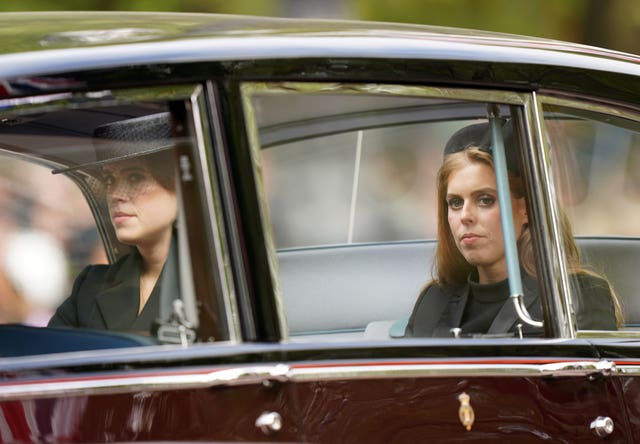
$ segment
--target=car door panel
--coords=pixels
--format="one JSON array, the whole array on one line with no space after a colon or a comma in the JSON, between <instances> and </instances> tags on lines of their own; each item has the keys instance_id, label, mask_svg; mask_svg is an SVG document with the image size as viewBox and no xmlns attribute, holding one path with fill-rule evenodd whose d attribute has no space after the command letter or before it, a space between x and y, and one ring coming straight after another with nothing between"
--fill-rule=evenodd
<instances>
[{"instance_id":1,"label":"car door panel","mask_svg":"<svg viewBox=\"0 0 640 444\"><path fill-rule=\"evenodd\" d=\"M204 440L217 441L297 441L296 408L290 385L272 382L271 377L256 373L271 367L228 367L223 369L215 368L201 368L175 371L157 370L140 372L134 377L129 373L117 373L61 375L53 381L45 375L23 378L15 377L1 385L0 420L6 424L19 424L11 429L2 429L3 442L25 441L84 442L166 441L173 440L195 441ZM271 436L269 427L264 430L255 423L261 415L276 411L284 426Z\"/></svg>"},{"instance_id":2,"label":"car door panel","mask_svg":"<svg viewBox=\"0 0 640 444\"><path fill-rule=\"evenodd\" d=\"M471 359L414 359L386 361L362 360L350 363L307 365L292 368L293 379L303 381L297 386L304 439L311 442L416 442L427 439L436 442L599 442L590 427L592 421L601 416L610 418L618 426L608 438L611 442L628 442L625 413L619 399L618 386L620 380L611 374L611 363L595 359L521 358L494 357ZM467 394L475 419L467 431L459 417L462 393ZM455 357L455 346L449 353Z\"/></svg>"}]
</instances>

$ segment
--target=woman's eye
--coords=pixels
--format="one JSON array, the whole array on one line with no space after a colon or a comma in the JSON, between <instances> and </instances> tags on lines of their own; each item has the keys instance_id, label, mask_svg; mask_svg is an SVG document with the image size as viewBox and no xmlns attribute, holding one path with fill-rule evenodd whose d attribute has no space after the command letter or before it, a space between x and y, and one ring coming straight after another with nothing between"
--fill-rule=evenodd
<instances>
[{"instance_id":1,"label":"woman's eye","mask_svg":"<svg viewBox=\"0 0 640 444\"><path fill-rule=\"evenodd\" d=\"M462 208L463 204L463 200L459 198L450 198L447 203L449 208L453 209L457 209Z\"/></svg>"},{"instance_id":2,"label":"woman's eye","mask_svg":"<svg viewBox=\"0 0 640 444\"><path fill-rule=\"evenodd\" d=\"M129 183L134 184L138 184L144 182L146 178L144 174L140 173L132 173L128 175L127 179Z\"/></svg>"},{"instance_id":3,"label":"woman's eye","mask_svg":"<svg viewBox=\"0 0 640 444\"><path fill-rule=\"evenodd\" d=\"M485 206L490 206L494 204L496 200L494 197L490 196L481 196L479 199L479 201L480 205Z\"/></svg>"},{"instance_id":4,"label":"woman's eye","mask_svg":"<svg viewBox=\"0 0 640 444\"><path fill-rule=\"evenodd\" d=\"M111 175L103 175L103 182L107 187L112 186L115 182L115 178Z\"/></svg>"}]
</instances>

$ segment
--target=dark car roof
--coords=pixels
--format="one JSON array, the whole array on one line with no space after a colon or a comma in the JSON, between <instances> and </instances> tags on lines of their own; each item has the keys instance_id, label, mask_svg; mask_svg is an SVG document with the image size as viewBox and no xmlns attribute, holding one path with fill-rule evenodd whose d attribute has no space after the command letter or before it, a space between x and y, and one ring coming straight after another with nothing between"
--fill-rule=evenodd
<instances>
[{"instance_id":1,"label":"dark car roof","mask_svg":"<svg viewBox=\"0 0 640 444\"><path fill-rule=\"evenodd\" d=\"M204 14L123 12L52 12L48 13L0 13L0 27L2 35L0 77L49 74L78 69L95 69L132 64L183 62L210 60L236 60L311 57L379 57L393 59L425 59L483 61L561 66L640 75L640 58L633 55L582 45L542 39L487 32L427 26L349 21L291 19Z\"/></svg>"}]
</instances>

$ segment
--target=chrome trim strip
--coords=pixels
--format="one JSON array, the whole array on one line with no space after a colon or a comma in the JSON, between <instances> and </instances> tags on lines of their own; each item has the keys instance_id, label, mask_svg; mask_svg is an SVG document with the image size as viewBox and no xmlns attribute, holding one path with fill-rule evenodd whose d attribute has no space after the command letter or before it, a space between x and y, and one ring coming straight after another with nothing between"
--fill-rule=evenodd
<instances>
[{"instance_id":1,"label":"chrome trim strip","mask_svg":"<svg viewBox=\"0 0 640 444\"><path fill-rule=\"evenodd\" d=\"M591 111L605 115L613 115L618 117L640 122L640 114L621 109L619 102L608 105L603 104L600 102L589 102L583 98L579 101L568 98L539 94L539 102L543 105L552 105L559 106L581 110Z\"/></svg>"},{"instance_id":2,"label":"chrome trim strip","mask_svg":"<svg viewBox=\"0 0 640 444\"><path fill-rule=\"evenodd\" d=\"M629 365L625 364L619 365L616 367L616 371L619 375L624 376L636 376L636 375L640 376L640 363L636 364L638 365Z\"/></svg>"},{"instance_id":3,"label":"chrome trim strip","mask_svg":"<svg viewBox=\"0 0 640 444\"><path fill-rule=\"evenodd\" d=\"M44 398L58 396L70 396L125 393L144 391L153 391L195 389L222 386L262 384L272 381L286 381L289 367L281 364L251 367L244 367L216 370L203 373L190 373L161 375L105 376L69 378L65 381L62 377L57 381L32 381L0 383L0 401L23 399Z\"/></svg>"},{"instance_id":4,"label":"chrome trim strip","mask_svg":"<svg viewBox=\"0 0 640 444\"><path fill-rule=\"evenodd\" d=\"M226 280L226 287L224 291L224 297L226 301L227 314L230 337L230 341L240 341L242 337L240 323L239 311L237 301L238 292L248 293L245 276L244 263L234 252L239 251L237 223L233 206L228 203L233 201L228 170L228 161L220 124L222 120L218 106L218 92L214 83L208 80L206 87L207 108L211 114L209 121L212 146L210 150L213 166L209 166L208 177L212 182L214 197L211 201L215 207L209 209L211 218L216 221L216 227L218 227L217 252L222 262L219 266ZM234 281L233 266L237 269L238 282ZM229 222L225 224L225 216Z\"/></svg>"},{"instance_id":5,"label":"chrome trim strip","mask_svg":"<svg viewBox=\"0 0 640 444\"><path fill-rule=\"evenodd\" d=\"M74 95L71 93L64 92L31 97L33 96L16 98L2 99L0 102L0 109L2 109L0 115L8 114L12 115L15 114L16 108L27 108L42 105L57 105L61 107L69 100L73 99ZM58 104L55 102L61 102Z\"/></svg>"},{"instance_id":6,"label":"chrome trim strip","mask_svg":"<svg viewBox=\"0 0 640 444\"><path fill-rule=\"evenodd\" d=\"M609 374L615 371L615 363L604 360L598 361L563 361L539 364L516 363L500 364L467 363L463 364L447 363L443 364L423 363L400 365L394 363L375 365L363 365L353 364L346 366L296 368L294 365L289 373L289 379L296 382L319 380L332 380L384 378L436 377L440 378L479 377L539 377L562 376L587 376L593 374Z\"/></svg>"},{"instance_id":7,"label":"chrome trim strip","mask_svg":"<svg viewBox=\"0 0 640 444\"><path fill-rule=\"evenodd\" d=\"M63 92L51 94L13 98L0 98L0 117L4 116L13 117L17 115L30 114L35 112L54 111L60 109L79 109L93 107L101 104L108 105L123 103L143 102L151 100L167 100L188 99L197 84L190 83L167 86L155 86L144 88L129 88L81 92ZM81 83L70 85L67 89L71 91L75 88L86 87Z\"/></svg>"},{"instance_id":8,"label":"chrome trim strip","mask_svg":"<svg viewBox=\"0 0 640 444\"><path fill-rule=\"evenodd\" d=\"M560 338L575 338L575 319L570 315L573 311L566 265L563 259L565 255L561 235L558 230L559 221L555 190L551 168L550 152L546 142L542 117L542 107L534 91L525 105L525 127L534 133L527 133L527 146L530 163L533 169L533 181L540 180L539 193L534 193L535 207L539 211L541 228L538 233L542 237L541 241L548 249L548 255L539 259L545 262L553 285L553 294L548 298L553 316L551 320Z\"/></svg>"},{"instance_id":9,"label":"chrome trim strip","mask_svg":"<svg viewBox=\"0 0 640 444\"><path fill-rule=\"evenodd\" d=\"M102 394L115 394L169 390L198 389L225 386L267 384L275 382L299 382L394 378L456 378L479 377L585 377L596 374L607 376L613 373L633 374L640 372L640 364L617 367L614 361L600 360L575 360L543 362L539 364L516 360L497 360L496 364L460 360L459 363L442 361L392 362L369 363L365 362L337 363L332 365L312 364L278 364L186 372L170 374L139 373L133 374L62 377L56 380L38 380L16 381L0 383L0 401L23 399L48 398L58 396L82 396Z\"/></svg>"},{"instance_id":10,"label":"chrome trim strip","mask_svg":"<svg viewBox=\"0 0 640 444\"><path fill-rule=\"evenodd\" d=\"M213 252L213 264L216 268L216 275L214 279L216 287L216 298L221 298L223 303L226 331L231 341L239 341L241 337L237 316L237 310L235 304L235 290L226 246L228 243L223 221L222 207L218 184L216 169L212 164L217 160L213 154L215 149L211 144L211 137L217 138L219 134L206 133L205 129L208 125L205 92L200 85L193 93L190 99L191 111L196 133L198 167L203 178L203 183L205 227L211 227L207 237L208 251ZM218 129L214 127L214 132Z\"/></svg>"},{"instance_id":11,"label":"chrome trim strip","mask_svg":"<svg viewBox=\"0 0 640 444\"><path fill-rule=\"evenodd\" d=\"M251 94L290 94L295 93L312 94L350 94L354 95L363 94L377 94L383 96L395 96L416 97L450 99L474 101L485 103L490 102L496 102L500 104L515 105L522 105L526 102L528 94L509 91L472 89L435 87L427 86L417 86L381 83L373 84L361 83L309 82L249 82L242 83L243 98L247 100Z\"/></svg>"}]
</instances>

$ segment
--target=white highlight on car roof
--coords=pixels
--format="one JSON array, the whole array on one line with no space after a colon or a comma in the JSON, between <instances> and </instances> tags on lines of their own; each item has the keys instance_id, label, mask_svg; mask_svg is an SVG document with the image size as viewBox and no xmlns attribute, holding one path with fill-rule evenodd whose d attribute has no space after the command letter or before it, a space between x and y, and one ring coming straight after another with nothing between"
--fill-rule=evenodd
<instances>
[{"instance_id":1,"label":"white highlight on car roof","mask_svg":"<svg viewBox=\"0 0 640 444\"><path fill-rule=\"evenodd\" d=\"M429 35L414 34L410 37L397 37L353 36L346 33L342 35L310 36L297 36L221 37L138 43L123 45L99 46L88 48L71 48L7 54L0 56L0 77L32 76L121 66L142 65L157 63L186 63L190 62L275 59L344 57L355 58L366 58L483 61L570 67L635 75L640 75L640 65L622 60L596 55L557 50L512 46L489 45L481 41L446 41L429 39Z\"/></svg>"},{"instance_id":2,"label":"white highlight on car roof","mask_svg":"<svg viewBox=\"0 0 640 444\"><path fill-rule=\"evenodd\" d=\"M63 44L97 44L130 43L131 41L150 40L161 36L161 31L147 28L116 28L118 29L92 30L85 30L62 32L49 35L38 42L44 47Z\"/></svg>"}]
</instances>

